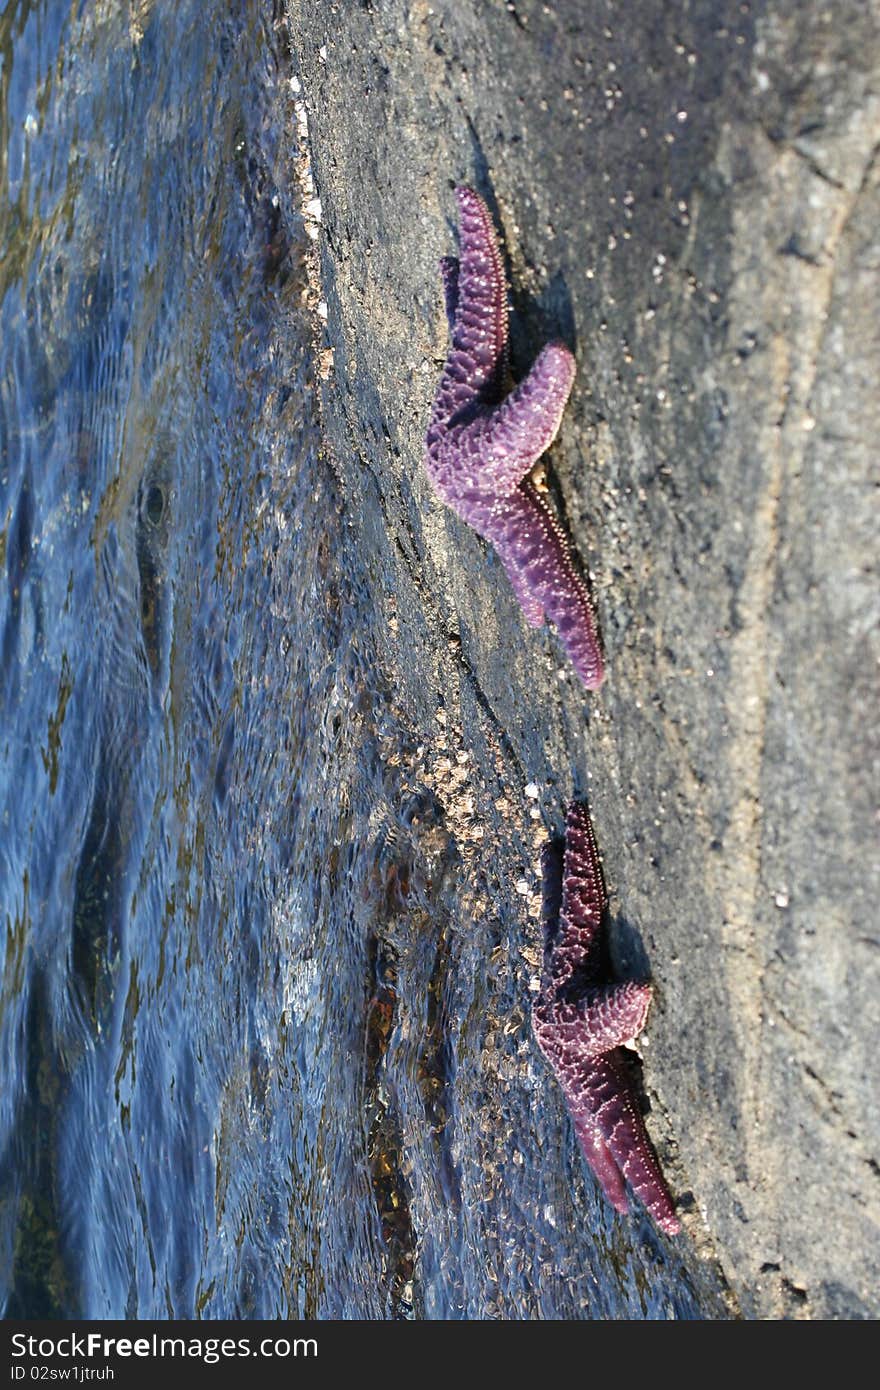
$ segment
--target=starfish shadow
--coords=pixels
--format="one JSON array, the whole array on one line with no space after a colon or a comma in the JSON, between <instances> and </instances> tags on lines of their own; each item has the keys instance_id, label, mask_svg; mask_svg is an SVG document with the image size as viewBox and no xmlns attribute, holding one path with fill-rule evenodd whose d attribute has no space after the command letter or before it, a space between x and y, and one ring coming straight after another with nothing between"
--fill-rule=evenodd
<instances>
[{"instance_id":1,"label":"starfish shadow","mask_svg":"<svg viewBox=\"0 0 880 1390\"><path fill-rule=\"evenodd\" d=\"M510 326L511 359L515 374L519 379L525 374L544 343L550 339L563 341L576 356L578 343L572 298L564 273L557 271L546 286L536 295L517 287L518 283L510 274L509 256L505 255L505 263L509 283L514 286L511 295L513 313Z\"/></svg>"},{"instance_id":2,"label":"starfish shadow","mask_svg":"<svg viewBox=\"0 0 880 1390\"><path fill-rule=\"evenodd\" d=\"M632 979L639 982L647 982L650 977L650 961L640 932L622 912L613 916L609 913L607 917L607 933L603 934L602 947L605 953L604 968L609 971L613 968L614 972L623 979Z\"/></svg>"}]
</instances>

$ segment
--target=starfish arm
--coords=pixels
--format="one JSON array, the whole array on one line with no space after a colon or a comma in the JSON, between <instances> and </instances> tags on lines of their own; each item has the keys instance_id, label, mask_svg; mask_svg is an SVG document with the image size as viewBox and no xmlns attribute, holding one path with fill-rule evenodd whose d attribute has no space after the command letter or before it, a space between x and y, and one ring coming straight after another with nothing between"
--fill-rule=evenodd
<instances>
[{"instance_id":1,"label":"starfish arm","mask_svg":"<svg viewBox=\"0 0 880 1390\"><path fill-rule=\"evenodd\" d=\"M576 368L573 356L563 344L551 343L542 350L525 379L497 407L483 413L466 429L472 454L479 458L480 488L497 496L506 495L525 478L541 455L549 448L557 434L574 379Z\"/></svg>"},{"instance_id":2,"label":"starfish arm","mask_svg":"<svg viewBox=\"0 0 880 1390\"><path fill-rule=\"evenodd\" d=\"M589 1113L583 1111L572 1115L576 1136L583 1154L609 1202L615 1210L625 1214L628 1210L628 1203L622 1174L601 1133Z\"/></svg>"},{"instance_id":3,"label":"starfish arm","mask_svg":"<svg viewBox=\"0 0 880 1390\"><path fill-rule=\"evenodd\" d=\"M589 974L594 943L607 903L607 899L596 839L586 805L573 801L567 810L564 852L560 862L558 849L551 841L542 857L542 869L546 874L542 919L545 936L545 969L542 991L557 996L576 971L582 977Z\"/></svg>"},{"instance_id":4,"label":"starfish arm","mask_svg":"<svg viewBox=\"0 0 880 1390\"><path fill-rule=\"evenodd\" d=\"M568 808L566 818L561 913L566 937L576 938L583 954L589 952L607 902L601 863L594 831L587 807L583 802L572 801Z\"/></svg>"},{"instance_id":5,"label":"starfish arm","mask_svg":"<svg viewBox=\"0 0 880 1390\"><path fill-rule=\"evenodd\" d=\"M586 689L596 689L603 683L605 671L603 656L598 636L595 611L589 590L574 567L565 535L558 521L531 484L527 483L519 490L526 498L535 516L540 519L540 532L545 538L543 545L524 564L531 587L539 592L546 616L553 623L575 669Z\"/></svg>"},{"instance_id":6,"label":"starfish arm","mask_svg":"<svg viewBox=\"0 0 880 1390\"><path fill-rule=\"evenodd\" d=\"M583 1153L613 1206L622 1213L627 1210L623 1182L624 1178L661 1229L675 1235L680 1229L672 1198L664 1179L622 1064L612 1051L590 1058L567 1052L563 1056L550 1059L560 1085Z\"/></svg>"},{"instance_id":7,"label":"starfish arm","mask_svg":"<svg viewBox=\"0 0 880 1390\"><path fill-rule=\"evenodd\" d=\"M539 597L535 595L529 586L528 578L509 552L508 554L500 556L512 588L522 610L525 621L531 628L538 628L544 623L545 617L544 609Z\"/></svg>"},{"instance_id":8,"label":"starfish arm","mask_svg":"<svg viewBox=\"0 0 880 1390\"><path fill-rule=\"evenodd\" d=\"M681 1228L675 1213L673 1201L647 1134L642 1117L621 1064L612 1052L596 1064L590 1087L591 1105L596 1122L607 1143L609 1149L629 1185L659 1227L668 1234L677 1234Z\"/></svg>"},{"instance_id":9,"label":"starfish arm","mask_svg":"<svg viewBox=\"0 0 880 1390\"><path fill-rule=\"evenodd\" d=\"M445 309L450 332L454 330L454 324L459 295L458 289L459 269L459 262L456 257L443 256L439 263L444 292Z\"/></svg>"},{"instance_id":10,"label":"starfish arm","mask_svg":"<svg viewBox=\"0 0 880 1390\"><path fill-rule=\"evenodd\" d=\"M545 979L533 1012L536 1036L540 1045L555 1067L577 1059L594 1059L634 1039L643 1029L652 998L652 986L631 981L594 990L576 1000L559 1000L552 975L550 980Z\"/></svg>"},{"instance_id":11,"label":"starfish arm","mask_svg":"<svg viewBox=\"0 0 880 1390\"><path fill-rule=\"evenodd\" d=\"M481 397L488 403L495 400L502 389L507 368L508 336L507 290L502 259L490 213L484 201L474 190L460 185L456 190L459 212L460 260L458 279L458 296L452 334L454 351L467 360L474 398Z\"/></svg>"},{"instance_id":12,"label":"starfish arm","mask_svg":"<svg viewBox=\"0 0 880 1390\"><path fill-rule=\"evenodd\" d=\"M574 569L562 528L530 484L525 484L490 506L484 505L472 523L493 544L509 575L516 575L515 591L522 604L522 594L528 597L527 618L533 619L538 607L554 623L578 675L587 689L598 688L604 677L604 663L598 639L592 602L586 586Z\"/></svg>"},{"instance_id":13,"label":"starfish arm","mask_svg":"<svg viewBox=\"0 0 880 1390\"><path fill-rule=\"evenodd\" d=\"M652 986L630 981L595 992L585 1000L579 1007L581 1027L588 1033L591 1043L597 1054L625 1044L638 1036L644 1027L652 996Z\"/></svg>"}]
</instances>

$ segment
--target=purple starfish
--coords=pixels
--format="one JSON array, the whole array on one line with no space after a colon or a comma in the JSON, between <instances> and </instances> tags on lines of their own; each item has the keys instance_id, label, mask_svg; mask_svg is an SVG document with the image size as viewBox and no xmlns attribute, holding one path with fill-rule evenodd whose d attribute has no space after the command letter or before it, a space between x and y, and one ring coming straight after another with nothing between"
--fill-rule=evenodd
<instances>
[{"instance_id":1,"label":"purple starfish","mask_svg":"<svg viewBox=\"0 0 880 1390\"><path fill-rule=\"evenodd\" d=\"M607 902L596 843L586 805L574 802L568 807L564 850L552 841L542 855L545 954L541 988L532 1012L533 1031L562 1088L582 1151L612 1206L626 1213L625 1178L662 1230L675 1235L680 1229L673 1202L650 1143L619 1048L642 1030L651 1000L651 986L633 983L603 985L598 982L599 928Z\"/></svg>"},{"instance_id":2,"label":"purple starfish","mask_svg":"<svg viewBox=\"0 0 880 1390\"><path fill-rule=\"evenodd\" d=\"M574 567L562 527L527 476L555 438L575 375L575 359L562 343L547 344L524 381L505 397L508 375L508 308L503 263L488 207L473 189L461 185L456 191L460 216L460 258L443 257L441 270L452 343L435 398L426 439L425 469L438 497L496 548L529 624L538 627L546 617L554 622L577 672L587 689L599 687L605 672L589 592Z\"/></svg>"}]
</instances>

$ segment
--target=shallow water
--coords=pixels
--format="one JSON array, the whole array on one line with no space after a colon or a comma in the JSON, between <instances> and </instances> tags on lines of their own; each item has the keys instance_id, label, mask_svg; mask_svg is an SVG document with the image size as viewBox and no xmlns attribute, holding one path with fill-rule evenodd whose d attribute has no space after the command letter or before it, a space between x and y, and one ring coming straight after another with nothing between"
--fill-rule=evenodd
<instances>
[{"instance_id":1,"label":"shallow water","mask_svg":"<svg viewBox=\"0 0 880 1390\"><path fill-rule=\"evenodd\" d=\"M439 803L413 772L420 751L379 664L368 554L319 448L294 102L284 35L269 7L254 3L20 4L0 15L4 151L0 189L0 559L8 579L0 594L2 993L0 997L0 1294L7 1316L699 1316L701 1297L643 1218L631 1240L594 1193L595 1231L570 1216L572 1175L529 1151L532 1111L549 1089L522 1032L488 1040L483 1022L493 990L493 941L452 912L458 863Z\"/></svg>"}]
</instances>

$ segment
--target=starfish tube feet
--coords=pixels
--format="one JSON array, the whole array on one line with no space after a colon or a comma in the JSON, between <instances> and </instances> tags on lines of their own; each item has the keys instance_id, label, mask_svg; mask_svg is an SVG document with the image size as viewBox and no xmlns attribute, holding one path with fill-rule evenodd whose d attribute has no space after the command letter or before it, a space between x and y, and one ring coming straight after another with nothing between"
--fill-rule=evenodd
<instances>
[{"instance_id":1,"label":"starfish tube feet","mask_svg":"<svg viewBox=\"0 0 880 1390\"><path fill-rule=\"evenodd\" d=\"M502 257L488 208L482 198L470 187L463 185L455 189L459 212L460 255L456 310L453 327L453 346L467 355L472 361L472 381L477 392L487 387L501 389L508 358L508 315L507 292Z\"/></svg>"},{"instance_id":2,"label":"starfish tube feet","mask_svg":"<svg viewBox=\"0 0 880 1390\"><path fill-rule=\"evenodd\" d=\"M543 895L545 954L541 988L533 1008L533 1029L540 1048L558 1079L584 1155L611 1204L619 1211L626 1211L625 1181L663 1231L673 1235L680 1229L672 1198L649 1140L620 1046L642 1030L651 1001L651 986L632 982L604 985L598 982L600 947L598 934L607 901L595 838L586 806L574 802L568 809L564 851L552 844L545 849L541 863L546 876Z\"/></svg>"},{"instance_id":3,"label":"starfish tube feet","mask_svg":"<svg viewBox=\"0 0 880 1390\"><path fill-rule=\"evenodd\" d=\"M425 469L436 495L496 548L529 625L538 627L545 618L553 622L579 676L588 690L597 687L605 676L590 593L573 565L566 537L556 517L528 480L530 470L556 437L575 376L575 360L561 342L546 345L523 382L504 397L508 357L507 291L501 255L488 207L472 188L458 187L460 258L443 257L441 267L445 306L453 340L437 389L426 439Z\"/></svg>"}]
</instances>

